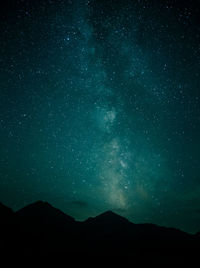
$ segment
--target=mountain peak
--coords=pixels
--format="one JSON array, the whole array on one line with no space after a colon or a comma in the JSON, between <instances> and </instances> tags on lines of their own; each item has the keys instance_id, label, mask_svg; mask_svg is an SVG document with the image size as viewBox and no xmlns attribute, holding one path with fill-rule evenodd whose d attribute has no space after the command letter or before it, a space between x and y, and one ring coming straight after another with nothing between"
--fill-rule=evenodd
<instances>
[{"instance_id":1,"label":"mountain peak","mask_svg":"<svg viewBox=\"0 0 200 268\"><path fill-rule=\"evenodd\" d=\"M104 225L110 225L114 226L124 224L131 224L127 219L114 212L110 210L108 210L97 216L93 218L90 218L85 222L90 223Z\"/></svg>"},{"instance_id":2,"label":"mountain peak","mask_svg":"<svg viewBox=\"0 0 200 268\"><path fill-rule=\"evenodd\" d=\"M26 206L25 208L53 208L52 205L45 201L39 200L35 202Z\"/></svg>"},{"instance_id":3,"label":"mountain peak","mask_svg":"<svg viewBox=\"0 0 200 268\"><path fill-rule=\"evenodd\" d=\"M70 216L69 216L60 210L54 207L50 204L48 202L42 201L37 201L33 203L32 203L21 209L16 213L29 221L37 222L52 223L60 221L64 222L68 221L69 222L76 221Z\"/></svg>"},{"instance_id":4,"label":"mountain peak","mask_svg":"<svg viewBox=\"0 0 200 268\"><path fill-rule=\"evenodd\" d=\"M113 223L116 222L130 222L127 219L120 215L110 210L106 211L98 216L96 217L103 219L107 219L105 220L112 221Z\"/></svg>"},{"instance_id":5,"label":"mountain peak","mask_svg":"<svg viewBox=\"0 0 200 268\"><path fill-rule=\"evenodd\" d=\"M123 217L118 214L110 210L108 210L99 215L99 217L105 217L109 218L107 217L112 218L110 217L115 218L113 217L118 218L120 217L121 218Z\"/></svg>"},{"instance_id":6,"label":"mountain peak","mask_svg":"<svg viewBox=\"0 0 200 268\"><path fill-rule=\"evenodd\" d=\"M106 215L119 215L111 210L106 210L108 211L103 212L101 215L103 214Z\"/></svg>"},{"instance_id":7,"label":"mountain peak","mask_svg":"<svg viewBox=\"0 0 200 268\"><path fill-rule=\"evenodd\" d=\"M51 209L51 211L55 210L59 210L61 212L60 210L52 206L52 205L45 201L40 200L38 201L37 201L33 203L29 204L18 211L18 212L23 211L31 211L46 210L50 211Z\"/></svg>"}]
</instances>

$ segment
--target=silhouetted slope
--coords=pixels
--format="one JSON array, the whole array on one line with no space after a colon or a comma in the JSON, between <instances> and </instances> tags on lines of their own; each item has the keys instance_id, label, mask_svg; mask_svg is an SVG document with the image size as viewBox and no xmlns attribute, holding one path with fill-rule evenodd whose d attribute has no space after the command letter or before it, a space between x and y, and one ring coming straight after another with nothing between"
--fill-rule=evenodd
<instances>
[{"instance_id":1,"label":"silhouetted slope","mask_svg":"<svg viewBox=\"0 0 200 268\"><path fill-rule=\"evenodd\" d=\"M120 255L120 254L128 256L137 255L152 255L166 256L169 254L173 256L180 256L183 254L190 254L196 246L196 243L191 235L176 229L163 227L152 224L135 224L120 216L110 211L108 211L94 218L90 218L83 223L86 225L86 234L90 234L86 240L89 241L89 244L94 246L90 249L94 252L100 252L107 255Z\"/></svg>"},{"instance_id":2,"label":"silhouetted slope","mask_svg":"<svg viewBox=\"0 0 200 268\"><path fill-rule=\"evenodd\" d=\"M6 224L11 223L14 215L14 211L13 213L12 209L9 208L1 203L0 204L0 224Z\"/></svg>"},{"instance_id":3,"label":"silhouetted slope","mask_svg":"<svg viewBox=\"0 0 200 268\"><path fill-rule=\"evenodd\" d=\"M130 222L125 218L111 211L107 211L97 216L92 218L93 217L88 218L85 222L89 224L107 225L117 225L121 224L121 225L125 224L129 224Z\"/></svg>"},{"instance_id":4,"label":"silhouetted slope","mask_svg":"<svg viewBox=\"0 0 200 268\"><path fill-rule=\"evenodd\" d=\"M1 203L0 204L0 252L9 251L9 247L10 249L12 247L12 243L15 239L15 234L17 233L15 227L15 215L13 211L9 208Z\"/></svg>"},{"instance_id":5,"label":"silhouetted slope","mask_svg":"<svg viewBox=\"0 0 200 268\"><path fill-rule=\"evenodd\" d=\"M195 235L200 238L200 231L195 234Z\"/></svg>"},{"instance_id":6,"label":"silhouetted slope","mask_svg":"<svg viewBox=\"0 0 200 268\"><path fill-rule=\"evenodd\" d=\"M176 229L172 228L161 227L153 224L134 224L123 217L110 211L104 212L96 217L90 218L83 222L78 222L58 209L45 202L39 201L29 205L15 213L1 204L0 207L0 215L7 219L12 216L12 226L7 222L6 228L0 228L3 234L1 244L1 251L8 254L16 254L24 256L32 256L53 255L58 256L62 255L67 256L115 256L121 256L135 258L139 256L143 258L167 259L170 258L195 258L198 254L200 242L199 235L191 235Z\"/></svg>"},{"instance_id":7,"label":"silhouetted slope","mask_svg":"<svg viewBox=\"0 0 200 268\"><path fill-rule=\"evenodd\" d=\"M85 228L85 240L87 243L89 251L93 252L93 254L99 253L99 254L108 256L111 255L118 255L119 253L123 255L127 255L129 248L129 232L134 225L134 224L129 221L125 218L111 211L107 211L93 218L89 218L83 223Z\"/></svg>"},{"instance_id":8,"label":"silhouetted slope","mask_svg":"<svg viewBox=\"0 0 200 268\"><path fill-rule=\"evenodd\" d=\"M16 212L17 216L22 220L27 223L36 224L58 225L67 225L72 223L75 222L74 218L71 218L73 217L67 215L60 210L50 205L49 203L41 201L38 201L25 207Z\"/></svg>"},{"instance_id":9,"label":"silhouetted slope","mask_svg":"<svg viewBox=\"0 0 200 268\"><path fill-rule=\"evenodd\" d=\"M20 227L21 233L20 232L21 241L20 245L23 252L27 255L31 254L37 255L44 254L48 254L65 251L67 248L72 249L74 246L73 238L76 231L76 223L75 219L62 212L62 211L50 205L48 202L38 201L25 207L16 212L16 217ZM24 247L25 243L28 246Z\"/></svg>"}]
</instances>

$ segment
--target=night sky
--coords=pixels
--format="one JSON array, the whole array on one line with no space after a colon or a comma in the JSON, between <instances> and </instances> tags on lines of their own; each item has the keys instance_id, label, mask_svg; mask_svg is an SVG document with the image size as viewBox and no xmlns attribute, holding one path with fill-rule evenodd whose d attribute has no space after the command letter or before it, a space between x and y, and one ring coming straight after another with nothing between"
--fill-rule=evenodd
<instances>
[{"instance_id":1,"label":"night sky","mask_svg":"<svg viewBox=\"0 0 200 268\"><path fill-rule=\"evenodd\" d=\"M99 214L106 210L112 210L136 223L150 222L161 225L179 228L189 232L200 231L200 166L199 162L200 142L200 30L198 1L192 1L98 0L46 0L42 1L18 0L14 1L1 1L0 14L0 177L0 201L16 210L37 200L44 200L79 220Z\"/></svg>"}]
</instances>

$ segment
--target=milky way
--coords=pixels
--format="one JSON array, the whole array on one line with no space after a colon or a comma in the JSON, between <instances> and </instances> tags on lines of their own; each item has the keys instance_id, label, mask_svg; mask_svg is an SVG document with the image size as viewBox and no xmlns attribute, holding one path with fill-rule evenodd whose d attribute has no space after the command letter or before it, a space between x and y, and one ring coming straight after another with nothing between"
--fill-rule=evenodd
<instances>
[{"instance_id":1,"label":"milky way","mask_svg":"<svg viewBox=\"0 0 200 268\"><path fill-rule=\"evenodd\" d=\"M1 42L0 115L1 154L0 165L1 174L0 183L0 200L15 209L40 199L45 200L69 214L81 220L109 209L127 217L134 222L150 222L179 228L192 232L200 229L200 213L199 143L200 123L199 62L200 58L199 41L198 9L195 1L112 1L89 0L63 1L46 0L37 3L30 1L14 1L12 5L2 2L1 22L2 28L0 38Z\"/></svg>"}]
</instances>

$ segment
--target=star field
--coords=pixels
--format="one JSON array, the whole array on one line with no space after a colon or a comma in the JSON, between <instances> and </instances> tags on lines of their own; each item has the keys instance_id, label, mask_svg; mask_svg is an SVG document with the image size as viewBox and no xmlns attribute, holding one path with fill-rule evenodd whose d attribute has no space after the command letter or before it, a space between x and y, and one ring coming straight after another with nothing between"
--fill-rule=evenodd
<instances>
[{"instance_id":1,"label":"star field","mask_svg":"<svg viewBox=\"0 0 200 268\"><path fill-rule=\"evenodd\" d=\"M200 37L198 1L130 1L78 0L58 1L50 0L38 1L15 0L1 4L0 63L1 76L0 81L0 201L16 209L40 199L48 201L70 215L82 220L109 209L121 214L134 222L149 222L179 228L193 233L200 229L200 170L199 159L200 141L200 81Z\"/></svg>"}]
</instances>

